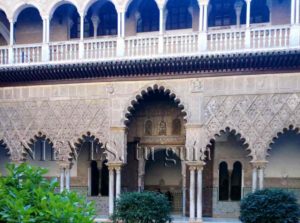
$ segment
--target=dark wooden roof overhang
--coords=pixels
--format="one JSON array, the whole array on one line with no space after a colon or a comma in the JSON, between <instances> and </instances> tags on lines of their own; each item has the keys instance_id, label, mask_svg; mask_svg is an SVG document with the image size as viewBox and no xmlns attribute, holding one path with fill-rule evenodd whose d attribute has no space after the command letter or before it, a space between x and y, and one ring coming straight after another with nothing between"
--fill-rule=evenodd
<instances>
[{"instance_id":1,"label":"dark wooden roof overhang","mask_svg":"<svg viewBox=\"0 0 300 223\"><path fill-rule=\"evenodd\" d=\"M109 80L115 79L122 80L141 78L169 78L173 77L214 76L234 75L255 74L263 73L294 72L299 71L300 67L300 50L289 50L285 50L254 52L245 52L221 54L213 54L177 57L159 57L151 59L133 59L123 60L105 61L70 63L52 64L43 64L16 66L6 66L0 67L0 85L5 86L24 85L28 84L54 82L70 81Z\"/></svg>"}]
</instances>

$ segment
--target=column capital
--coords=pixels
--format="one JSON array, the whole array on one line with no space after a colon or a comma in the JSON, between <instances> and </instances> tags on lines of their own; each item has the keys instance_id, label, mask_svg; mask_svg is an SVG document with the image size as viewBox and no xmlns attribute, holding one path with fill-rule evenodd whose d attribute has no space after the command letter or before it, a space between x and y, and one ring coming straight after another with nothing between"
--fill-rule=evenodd
<instances>
[{"instance_id":1,"label":"column capital","mask_svg":"<svg viewBox=\"0 0 300 223\"><path fill-rule=\"evenodd\" d=\"M117 170L117 171L121 170L121 169L123 165L123 163L121 162L110 162L105 165L107 165L109 170Z\"/></svg>"},{"instance_id":2,"label":"column capital","mask_svg":"<svg viewBox=\"0 0 300 223\"><path fill-rule=\"evenodd\" d=\"M268 161L264 160L260 160L262 161L252 161L251 164L253 168L260 169L265 169L267 165Z\"/></svg>"},{"instance_id":3,"label":"column capital","mask_svg":"<svg viewBox=\"0 0 300 223\"><path fill-rule=\"evenodd\" d=\"M199 7L200 6L208 6L209 2L209 0L198 0Z\"/></svg>"},{"instance_id":4,"label":"column capital","mask_svg":"<svg viewBox=\"0 0 300 223\"><path fill-rule=\"evenodd\" d=\"M201 161L187 161L186 163L189 167L190 170L202 170L205 164L205 162Z\"/></svg>"}]
</instances>

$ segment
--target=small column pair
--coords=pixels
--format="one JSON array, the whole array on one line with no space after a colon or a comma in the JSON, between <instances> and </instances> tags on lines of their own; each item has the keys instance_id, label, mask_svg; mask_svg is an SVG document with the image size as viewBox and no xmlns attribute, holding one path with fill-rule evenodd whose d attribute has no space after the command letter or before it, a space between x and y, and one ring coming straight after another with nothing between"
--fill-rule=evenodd
<instances>
[{"instance_id":1,"label":"small column pair","mask_svg":"<svg viewBox=\"0 0 300 223\"><path fill-rule=\"evenodd\" d=\"M109 214L112 215L114 211L114 206L115 196L114 196L115 194L117 199L118 198L121 192L121 168L123 164L124 163L108 163L109 175ZM116 180L116 187L115 184L115 178Z\"/></svg>"},{"instance_id":2,"label":"small column pair","mask_svg":"<svg viewBox=\"0 0 300 223\"><path fill-rule=\"evenodd\" d=\"M70 164L68 163L63 163L61 164L60 165L60 192L62 192L66 189L68 192L70 189Z\"/></svg>"},{"instance_id":3,"label":"small column pair","mask_svg":"<svg viewBox=\"0 0 300 223\"><path fill-rule=\"evenodd\" d=\"M256 162L252 162L252 168L253 166L252 173L252 192L254 192L258 189L261 190L264 188L264 172L267 162L265 161L258 161Z\"/></svg>"},{"instance_id":4,"label":"small column pair","mask_svg":"<svg viewBox=\"0 0 300 223\"><path fill-rule=\"evenodd\" d=\"M190 218L189 222L195 222L199 223L203 222L202 217L202 175L203 167L205 163L201 161L199 162L188 162L190 173ZM195 174L197 171L197 189L195 192ZM197 195L196 200L197 198L197 202L196 209L195 207L195 194ZM195 209L198 210L196 212L197 216L195 216Z\"/></svg>"}]
</instances>

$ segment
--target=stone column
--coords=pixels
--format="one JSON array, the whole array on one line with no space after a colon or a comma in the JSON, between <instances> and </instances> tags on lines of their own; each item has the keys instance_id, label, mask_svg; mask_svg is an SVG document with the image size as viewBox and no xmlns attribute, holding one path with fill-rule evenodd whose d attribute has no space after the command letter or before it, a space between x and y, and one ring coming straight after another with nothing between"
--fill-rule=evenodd
<instances>
[{"instance_id":1,"label":"stone column","mask_svg":"<svg viewBox=\"0 0 300 223\"><path fill-rule=\"evenodd\" d=\"M116 198L118 198L121 193L121 166L123 165L119 164L121 165L117 165L115 168L116 172Z\"/></svg>"},{"instance_id":2,"label":"stone column","mask_svg":"<svg viewBox=\"0 0 300 223\"><path fill-rule=\"evenodd\" d=\"M255 192L257 189L257 168L254 164L252 170L252 192Z\"/></svg>"},{"instance_id":3,"label":"stone column","mask_svg":"<svg viewBox=\"0 0 300 223\"><path fill-rule=\"evenodd\" d=\"M207 19L208 5L208 0L198 0L199 10L199 28L198 43L198 47L199 51L205 51L207 48L207 29L208 23L207 25L208 17Z\"/></svg>"},{"instance_id":4,"label":"stone column","mask_svg":"<svg viewBox=\"0 0 300 223\"><path fill-rule=\"evenodd\" d=\"M251 0L246 0L246 27L248 28L250 27L251 13L250 15L251 9Z\"/></svg>"},{"instance_id":5,"label":"stone column","mask_svg":"<svg viewBox=\"0 0 300 223\"><path fill-rule=\"evenodd\" d=\"M125 22L125 11L123 10L119 11L118 12L118 30L117 47L117 56L122 57L125 55Z\"/></svg>"},{"instance_id":6,"label":"stone column","mask_svg":"<svg viewBox=\"0 0 300 223\"><path fill-rule=\"evenodd\" d=\"M70 168L66 168L65 171L65 175L66 181L65 179L66 185L66 190L69 191L70 189Z\"/></svg>"},{"instance_id":7,"label":"stone column","mask_svg":"<svg viewBox=\"0 0 300 223\"><path fill-rule=\"evenodd\" d=\"M299 40L300 31L299 18L300 20L299 15L300 17L299 13L300 1L298 0L291 0L291 23L289 45L292 46L299 46L300 43Z\"/></svg>"},{"instance_id":8,"label":"stone column","mask_svg":"<svg viewBox=\"0 0 300 223\"><path fill-rule=\"evenodd\" d=\"M295 19L295 24L297 24L298 25L300 21L299 22L300 18L300 14L299 16L300 11L299 13L300 7L300 0L296 0L296 4Z\"/></svg>"},{"instance_id":9,"label":"stone column","mask_svg":"<svg viewBox=\"0 0 300 223\"><path fill-rule=\"evenodd\" d=\"M203 165L201 165L197 167L197 222L202 222L202 179Z\"/></svg>"},{"instance_id":10,"label":"stone column","mask_svg":"<svg viewBox=\"0 0 300 223\"><path fill-rule=\"evenodd\" d=\"M145 167L145 160L143 154L140 158L139 156L138 165L138 189L140 192L144 190L144 183Z\"/></svg>"},{"instance_id":11,"label":"stone column","mask_svg":"<svg viewBox=\"0 0 300 223\"><path fill-rule=\"evenodd\" d=\"M15 21L11 20L10 23L10 35L9 50L8 57L9 55L8 62L9 64L13 64L14 62L14 55L13 51L14 39L14 25Z\"/></svg>"},{"instance_id":12,"label":"stone column","mask_svg":"<svg viewBox=\"0 0 300 223\"><path fill-rule=\"evenodd\" d=\"M295 23L295 6L296 0L291 0L291 25L294 25Z\"/></svg>"},{"instance_id":13,"label":"stone column","mask_svg":"<svg viewBox=\"0 0 300 223\"><path fill-rule=\"evenodd\" d=\"M109 215L112 215L114 210L114 167L110 165L108 165L109 173Z\"/></svg>"},{"instance_id":14,"label":"stone column","mask_svg":"<svg viewBox=\"0 0 300 223\"><path fill-rule=\"evenodd\" d=\"M99 24L100 21L98 16L97 15L93 15L91 18L92 24L93 22L93 27L94 31L93 36L95 39L97 36L97 32Z\"/></svg>"},{"instance_id":15,"label":"stone column","mask_svg":"<svg viewBox=\"0 0 300 223\"><path fill-rule=\"evenodd\" d=\"M80 35L79 50L79 59L83 59L84 57L84 41L83 43L84 39L84 25L85 13L80 13Z\"/></svg>"},{"instance_id":16,"label":"stone column","mask_svg":"<svg viewBox=\"0 0 300 223\"><path fill-rule=\"evenodd\" d=\"M65 170L62 166L60 169L60 192L63 192L64 188L64 184L65 174Z\"/></svg>"},{"instance_id":17,"label":"stone column","mask_svg":"<svg viewBox=\"0 0 300 223\"><path fill-rule=\"evenodd\" d=\"M236 18L237 19L236 24L238 28L240 27L241 13L243 5L243 2L241 1L236 1L234 5L235 8Z\"/></svg>"},{"instance_id":18,"label":"stone column","mask_svg":"<svg viewBox=\"0 0 300 223\"><path fill-rule=\"evenodd\" d=\"M246 24L245 41L245 46L246 48L250 48L251 46L251 34L250 27L251 13L250 15L251 9L251 0L246 0Z\"/></svg>"},{"instance_id":19,"label":"stone column","mask_svg":"<svg viewBox=\"0 0 300 223\"><path fill-rule=\"evenodd\" d=\"M49 28L49 19L47 18L43 18L43 37L42 54L42 61L45 62L49 61L50 57L49 52L50 54L49 49L49 33L50 35L49 31L48 26Z\"/></svg>"},{"instance_id":20,"label":"stone column","mask_svg":"<svg viewBox=\"0 0 300 223\"><path fill-rule=\"evenodd\" d=\"M162 4L160 7L159 5L159 39L158 50L159 54L163 54L164 50L164 43L163 39L164 31L164 23L165 25L164 18L164 8Z\"/></svg>"},{"instance_id":21,"label":"stone column","mask_svg":"<svg viewBox=\"0 0 300 223\"><path fill-rule=\"evenodd\" d=\"M259 188L260 190L264 189L264 171L266 166L266 162L261 162L258 167L259 167L258 171L259 179Z\"/></svg>"},{"instance_id":22,"label":"stone column","mask_svg":"<svg viewBox=\"0 0 300 223\"><path fill-rule=\"evenodd\" d=\"M190 222L194 222L195 220L195 172L196 168L195 166L191 166L189 167L190 173L190 217L189 215L190 219Z\"/></svg>"},{"instance_id":23,"label":"stone column","mask_svg":"<svg viewBox=\"0 0 300 223\"><path fill-rule=\"evenodd\" d=\"M186 166L185 161L183 161L181 162L182 172L182 215L185 216L186 214Z\"/></svg>"}]
</instances>

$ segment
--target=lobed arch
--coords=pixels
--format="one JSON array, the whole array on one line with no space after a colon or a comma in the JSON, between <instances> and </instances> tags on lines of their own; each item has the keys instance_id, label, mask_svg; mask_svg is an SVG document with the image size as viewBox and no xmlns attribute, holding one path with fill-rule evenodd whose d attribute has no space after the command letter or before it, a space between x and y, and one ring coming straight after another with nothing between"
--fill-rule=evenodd
<instances>
[{"instance_id":1,"label":"lobed arch","mask_svg":"<svg viewBox=\"0 0 300 223\"><path fill-rule=\"evenodd\" d=\"M81 11L79 6L76 0L59 0L61 1L54 2L49 6L46 12L47 18L48 16L49 20L51 20L55 12L61 5L68 4L73 5L76 9L79 14L80 14Z\"/></svg>"},{"instance_id":2,"label":"lobed arch","mask_svg":"<svg viewBox=\"0 0 300 223\"><path fill-rule=\"evenodd\" d=\"M119 5L117 1L115 0L87 0L84 4L82 10L84 16L86 16L88 11L91 7L94 4L98 2L102 2L101 7L106 3L108 2L112 3L118 13L119 7Z\"/></svg>"},{"instance_id":3,"label":"lobed arch","mask_svg":"<svg viewBox=\"0 0 300 223\"><path fill-rule=\"evenodd\" d=\"M174 91L174 89L164 84L158 85L159 84L155 84L153 85L147 85L141 88L137 91L133 93L129 100L125 103L125 107L123 111L121 122L122 123L126 126L129 124L129 117L131 116L131 112L135 109L135 105L139 103L138 100L143 100L143 96L151 92L152 91L158 91L163 93L164 94L169 94L171 100L178 104L178 108L180 109L183 114L183 118L187 124L190 120L190 112L188 109L188 105L179 98L183 98L178 92Z\"/></svg>"},{"instance_id":4,"label":"lobed arch","mask_svg":"<svg viewBox=\"0 0 300 223\"><path fill-rule=\"evenodd\" d=\"M34 3L23 3L18 5L14 8L14 9L12 13L12 18L13 22L17 22L18 17L22 11L28 8L34 8L38 11L41 18L43 18L42 10L39 6Z\"/></svg>"},{"instance_id":5,"label":"lobed arch","mask_svg":"<svg viewBox=\"0 0 300 223\"><path fill-rule=\"evenodd\" d=\"M37 131L37 132L34 136L30 138L25 140L26 144L27 145L23 145L25 151L27 152L31 150L30 145L31 145L40 138L44 138L52 147L55 153L58 154L59 152L59 150L55 147L54 146L54 142L52 138L48 132L41 130L39 131ZM25 153L26 154L22 154L24 159L25 160L26 160L27 154Z\"/></svg>"},{"instance_id":6,"label":"lobed arch","mask_svg":"<svg viewBox=\"0 0 300 223\"><path fill-rule=\"evenodd\" d=\"M242 142L242 146L245 146L247 151L249 152L248 157L251 157L252 161L255 160L256 156L255 158L256 151L255 151L250 147L251 143L249 141L244 135L234 128L228 126L224 128L206 136L209 141L206 141L205 143L205 147L208 148L212 147L214 141L216 141L217 137L221 136L221 134L228 132L234 135L238 140Z\"/></svg>"},{"instance_id":7,"label":"lobed arch","mask_svg":"<svg viewBox=\"0 0 300 223\"><path fill-rule=\"evenodd\" d=\"M270 155L268 152L272 150L271 146L276 143L276 142L279 138L282 135L289 130L297 132L295 133L300 136L300 127L295 127L297 126L292 124L290 125L285 125L289 127L285 127L283 128L279 131L275 131L277 132L273 134L273 137L267 141L267 144L265 154L266 155L265 160L267 160Z\"/></svg>"}]
</instances>

